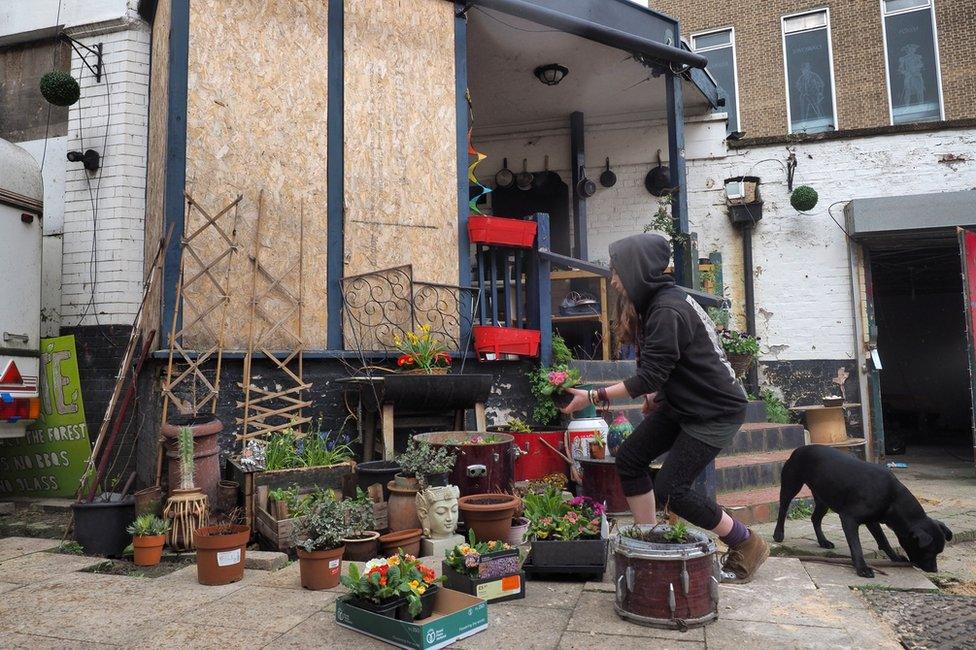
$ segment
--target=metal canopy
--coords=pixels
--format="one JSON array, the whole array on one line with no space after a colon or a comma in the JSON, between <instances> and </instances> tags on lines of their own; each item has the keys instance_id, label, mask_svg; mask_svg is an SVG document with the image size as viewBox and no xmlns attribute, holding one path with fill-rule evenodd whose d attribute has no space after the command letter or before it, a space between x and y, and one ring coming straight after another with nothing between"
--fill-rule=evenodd
<instances>
[{"instance_id":1,"label":"metal canopy","mask_svg":"<svg viewBox=\"0 0 976 650\"><path fill-rule=\"evenodd\" d=\"M976 226L976 189L964 191L862 199L854 199L845 207L845 216L848 234L856 240L876 241L900 239L911 232L917 245L928 239L941 239L954 236L956 226Z\"/></svg>"},{"instance_id":2,"label":"metal canopy","mask_svg":"<svg viewBox=\"0 0 976 650\"><path fill-rule=\"evenodd\" d=\"M703 69L707 63L706 57L681 49L677 38L678 22L626 0L468 0L464 6L478 6L499 11L598 42L667 63L673 63Z\"/></svg>"}]
</instances>

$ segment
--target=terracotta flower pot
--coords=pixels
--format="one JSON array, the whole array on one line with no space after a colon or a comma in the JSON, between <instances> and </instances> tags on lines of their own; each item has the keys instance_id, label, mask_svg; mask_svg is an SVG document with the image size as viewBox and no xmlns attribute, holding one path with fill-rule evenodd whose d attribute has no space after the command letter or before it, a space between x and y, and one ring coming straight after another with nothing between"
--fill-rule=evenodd
<instances>
[{"instance_id":1,"label":"terracotta flower pot","mask_svg":"<svg viewBox=\"0 0 976 650\"><path fill-rule=\"evenodd\" d=\"M416 497L419 487L410 488L398 487L394 480L388 484L390 495L388 502L388 527L392 532L416 529L421 527L416 505Z\"/></svg>"},{"instance_id":2,"label":"terracotta flower pot","mask_svg":"<svg viewBox=\"0 0 976 650\"><path fill-rule=\"evenodd\" d=\"M592 459L604 459L606 455L606 446L595 443L590 443L590 455Z\"/></svg>"},{"instance_id":3,"label":"terracotta flower pot","mask_svg":"<svg viewBox=\"0 0 976 650\"><path fill-rule=\"evenodd\" d=\"M336 587L340 581L342 557L345 550L344 545L334 549L322 550L309 552L298 546L297 551L299 559L301 584L304 589L317 590L330 589Z\"/></svg>"},{"instance_id":4,"label":"terracotta flower pot","mask_svg":"<svg viewBox=\"0 0 976 650\"><path fill-rule=\"evenodd\" d=\"M394 483L398 488L407 489L419 489L419 479L415 476L408 476L401 473L394 474Z\"/></svg>"},{"instance_id":5,"label":"terracotta flower pot","mask_svg":"<svg viewBox=\"0 0 976 650\"><path fill-rule=\"evenodd\" d=\"M421 538L423 531L419 528L388 533L379 537L380 555L385 556L389 556L398 552L398 549L402 549L404 553L416 556L419 555Z\"/></svg>"},{"instance_id":6,"label":"terracotta flower pot","mask_svg":"<svg viewBox=\"0 0 976 650\"><path fill-rule=\"evenodd\" d=\"M160 430L165 440L168 485L171 492L180 486L180 468L177 438L180 428L187 425L193 432L194 440L194 470L193 485L203 491L208 497L210 503L215 503L218 497L218 485L220 478L220 471L218 435L222 428L220 420L209 414L196 416L192 415L181 415L170 418L169 422L163 424Z\"/></svg>"},{"instance_id":7,"label":"terracotta flower pot","mask_svg":"<svg viewBox=\"0 0 976 650\"><path fill-rule=\"evenodd\" d=\"M374 531L365 531L364 536L357 538L343 538L343 542L345 546L345 550L343 554L343 559L347 561L366 561L376 557L378 552L379 544L378 540L380 536L378 532Z\"/></svg>"},{"instance_id":8,"label":"terracotta flower pot","mask_svg":"<svg viewBox=\"0 0 976 650\"><path fill-rule=\"evenodd\" d=\"M459 507L469 530L474 530L477 541L507 540L509 535L515 511L521 502L517 496L500 493L498 494L478 494L461 497L459 501Z\"/></svg>"},{"instance_id":9,"label":"terracotta flower pot","mask_svg":"<svg viewBox=\"0 0 976 650\"><path fill-rule=\"evenodd\" d=\"M232 583L241 580L244 572L246 545L250 537L250 527L243 525L233 525L228 527L222 526L208 526L197 529L193 534L197 552L198 583L205 585L220 585ZM220 533L221 529L231 529L229 534Z\"/></svg>"},{"instance_id":10,"label":"terracotta flower pot","mask_svg":"<svg viewBox=\"0 0 976 650\"><path fill-rule=\"evenodd\" d=\"M166 534L151 536L133 536L134 564L138 566L155 566L160 563L163 548L165 543Z\"/></svg>"}]
</instances>

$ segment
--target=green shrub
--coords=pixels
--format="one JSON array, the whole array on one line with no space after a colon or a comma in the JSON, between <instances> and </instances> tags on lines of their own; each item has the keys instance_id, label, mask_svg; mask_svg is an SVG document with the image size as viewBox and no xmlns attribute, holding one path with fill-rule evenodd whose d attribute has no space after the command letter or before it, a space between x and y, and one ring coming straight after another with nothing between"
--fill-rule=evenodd
<instances>
[{"instance_id":1,"label":"green shrub","mask_svg":"<svg viewBox=\"0 0 976 650\"><path fill-rule=\"evenodd\" d=\"M800 212L807 212L813 209L818 204L818 194L813 188L803 185L794 189L790 197L790 201L793 208Z\"/></svg>"},{"instance_id":2,"label":"green shrub","mask_svg":"<svg viewBox=\"0 0 976 650\"><path fill-rule=\"evenodd\" d=\"M40 81L40 90L43 97L50 103L57 106L69 106L77 102L80 97L80 86L70 73L59 70L54 70L43 75Z\"/></svg>"}]
</instances>

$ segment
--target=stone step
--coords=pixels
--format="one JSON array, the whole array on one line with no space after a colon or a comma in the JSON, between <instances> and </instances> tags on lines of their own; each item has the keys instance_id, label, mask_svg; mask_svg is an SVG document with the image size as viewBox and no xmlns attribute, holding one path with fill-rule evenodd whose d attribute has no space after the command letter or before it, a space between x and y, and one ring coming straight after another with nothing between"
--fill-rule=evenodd
<instances>
[{"instance_id":1,"label":"stone step","mask_svg":"<svg viewBox=\"0 0 976 650\"><path fill-rule=\"evenodd\" d=\"M634 375L636 371L636 362L632 360L614 361L603 361L575 360L570 365L579 370L584 382L593 383L612 380L618 381Z\"/></svg>"},{"instance_id":2,"label":"stone step","mask_svg":"<svg viewBox=\"0 0 976 650\"><path fill-rule=\"evenodd\" d=\"M768 416L765 402L761 400L751 400L747 406L745 423L767 423L768 419Z\"/></svg>"},{"instance_id":3,"label":"stone step","mask_svg":"<svg viewBox=\"0 0 976 650\"><path fill-rule=\"evenodd\" d=\"M719 492L724 492L779 485L783 465L791 454L793 450L778 450L768 452L722 456L716 459L716 487Z\"/></svg>"},{"instance_id":4,"label":"stone step","mask_svg":"<svg viewBox=\"0 0 976 650\"><path fill-rule=\"evenodd\" d=\"M783 450L792 450L805 444L804 430L802 426L794 424L754 423L746 422L735 437L731 446L722 451L723 456L758 453Z\"/></svg>"},{"instance_id":5,"label":"stone step","mask_svg":"<svg viewBox=\"0 0 976 650\"><path fill-rule=\"evenodd\" d=\"M747 525L770 522L775 521L779 510L779 486L720 493L716 496L718 503L732 516ZM805 485L791 503L804 502L812 502L812 496L809 489Z\"/></svg>"}]
</instances>

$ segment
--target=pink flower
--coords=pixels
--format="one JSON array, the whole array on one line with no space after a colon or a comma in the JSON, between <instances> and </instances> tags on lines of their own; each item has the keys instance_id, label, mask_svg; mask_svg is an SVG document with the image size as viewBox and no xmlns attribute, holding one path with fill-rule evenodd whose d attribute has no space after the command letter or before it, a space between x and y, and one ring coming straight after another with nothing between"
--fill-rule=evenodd
<instances>
[{"instance_id":1,"label":"pink flower","mask_svg":"<svg viewBox=\"0 0 976 650\"><path fill-rule=\"evenodd\" d=\"M568 378L568 373L564 371L551 371L548 376L549 383L554 386L558 386L563 384Z\"/></svg>"},{"instance_id":2,"label":"pink flower","mask_svg":"<svg viewBox=\"0 0 976 650\"><path fill-rule=\"evenodd\" d=\"M572 523L576 523L578 521L579 517L578 513L574 511L570 511L565 515L565 519Z\"/></svg>"}]
</instances>

